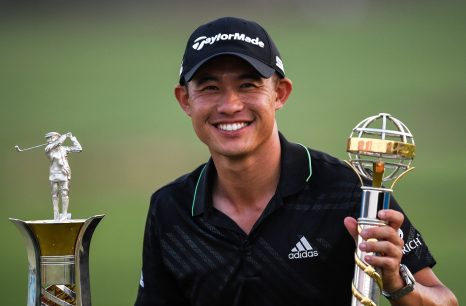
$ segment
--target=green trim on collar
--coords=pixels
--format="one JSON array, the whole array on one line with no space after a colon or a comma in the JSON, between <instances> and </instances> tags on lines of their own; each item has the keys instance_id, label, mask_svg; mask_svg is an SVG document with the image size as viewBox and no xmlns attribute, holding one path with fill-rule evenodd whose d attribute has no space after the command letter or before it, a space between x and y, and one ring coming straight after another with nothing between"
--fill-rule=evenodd
<instances>
[{"instance_id":1,"label":"green trim on collar","mask_svg":"<svg viewBox=\"0 0 466 306\"><path fill-rule=\"evenodd\" d=\"M207 167L207 165L206 163L202 169L197 181L195 188L192 204L192 206L191 213L193 217L194 215L194 209L196 197L199 184L200 181L204 172L206 167Z\"/></svg>"},{"instance_id":2,"label":"green trim on collar","mask_svg":"<svg viewBox=\"0 0 466 306\"><path fill-rule=\"evenodd\" d=\"M306 151L308 159L309 167L309 175L306 180L306 182L308 182L312 175L312 171L311 158L310 153L307 147L300 143L296 143L299 145L303 147Z\"/></svg>"}]
</instances>

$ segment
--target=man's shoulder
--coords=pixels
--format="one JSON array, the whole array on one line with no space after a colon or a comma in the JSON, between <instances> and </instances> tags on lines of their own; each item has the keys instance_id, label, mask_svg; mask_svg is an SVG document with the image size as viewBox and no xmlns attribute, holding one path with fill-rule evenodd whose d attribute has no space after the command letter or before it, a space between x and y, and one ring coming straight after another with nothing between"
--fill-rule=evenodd
<instances>
[{"instance_id":1,"label":"man's shoulder","mask_svg":"<svg viewBox=\"0 0 466 306\"><path fill-rule=\"evenodd\" d=\"M355 185L359 185L359 178L347 163L342 160L327 153L317 150L309 148L312 162L312 168L313 174L321 180L328 182L337 182L345 184Z\"/></svg>"},{"instance_id":2,"label":"man's shoulder","mask_svg":"<svg viewBox=\"0 0 466 306\"><path fill-rule=\"evenodd\" d=\"M351 169L344 161L325 152L313 149L309 149L311 155L312 165L318 168L324 168L328 170L331 169L336 172L340 172L343 174L349 173L355 175Z\"/></svg>"},{"instance_id":3,"label":"man's shoulder","mask_svg":"<svg viewBox=\"0 0 466 306\"><path fill-rule=\"evenodd\" d=\"M311 148L300 143L289 142L282 134L279 134L283 152L284 152L284 158L282 158L282 162L285 166L285 170L291 169L292 172L300 174L303 171L299 170L311 167L309 183L317 184L324 184L329 186L342 185L350 185L354 186L360 183L358 177L347 163L338 158L333 156L328 153L315 149ZM305 150L307 153L307 158L303 157L305 156ZM309 175L308 171L305 176Z\"/></svg>"}]
</instances>

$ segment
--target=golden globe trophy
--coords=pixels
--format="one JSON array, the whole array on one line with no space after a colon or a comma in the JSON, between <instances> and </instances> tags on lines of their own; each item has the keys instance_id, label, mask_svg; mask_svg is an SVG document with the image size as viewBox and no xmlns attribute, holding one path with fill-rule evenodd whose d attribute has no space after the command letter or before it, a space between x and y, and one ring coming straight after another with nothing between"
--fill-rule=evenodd
<instances>
[{"instance_id":1,"label":"golden globe trophy","mask_svg":"<svg viewBox=\"0 0 466 306\"><path fill-rule=\"evenodd\" d=\"M25 240L29 269L27 306L91 306L89 269L89 250L91 238L96 227L105 215L98 215L85 219L71 219L71 215L68 211L69 199L69 184L71 177L71 172L67 158L69 153L81 152L82 148L76 137L69 133L62 135L56 132L50 132L45 135L46 143L25 149L15 146L17 152L22 152L45 146L45 152L50 162L49 181L50 179L54 218L50 220L33 220L27 221L11 218L10 219L17 227ZM64 146L65 139L70 139L71 146ZM59 212L59 205L61 201L62 213Z\"/></svg>"},{"instance_id":2,"label":"golden globe trophy","mask_svg":"<svg viewBox=\"0 0 466 306\"><path fill-rule=\"evenodd\" d=\"M406 126L399 120L384 112L380 114L366 118L353 129L347 143L347 151L349 155L349 164L360 179L362 192L360 215L358 219L358 230L359 234L363 229L370 227L384 226L386 224L377 218L378 210L388 209L393 188L399 179L414 168L410 166L415 155L415 146L413 136ZM356 247L355 256L355 270L352 285L353 298L351 306L377 306L383 287L380 269L375 268L364 261L365 256L375 254L363 252ZM390 188L386 188L381 185L386 182L391 182ZM364 240L358 234L357 246Z\"/></svg>"}]
</instances>

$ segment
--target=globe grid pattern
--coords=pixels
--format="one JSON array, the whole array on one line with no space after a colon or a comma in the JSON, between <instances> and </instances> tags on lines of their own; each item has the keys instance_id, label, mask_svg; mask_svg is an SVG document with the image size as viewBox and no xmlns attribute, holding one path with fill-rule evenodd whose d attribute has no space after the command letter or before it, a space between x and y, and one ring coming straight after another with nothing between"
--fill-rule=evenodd
<instances>
[{"instance_id":1,"label":"globe grid pattern","mask_svg":"<svg viewBox=\"0 0 466 306\"><path fill-rule=\"evenodd\" d=\"M414 145L414 139L412 134L406 126L401 121L387 113L380 113L380 114L366 118L356 125L350 134L350 138L370 138L383 140L394 141ZM378 161L383 161L385 164L385 172L382 180L383 182L395 180L409 168L414 157L405 157L397 154L393 154L370 152L358 152L356 153L349 153L349 158L351 163L362 176L368 179L372 180L373 164Z\"/></svg>"}]
</instances>

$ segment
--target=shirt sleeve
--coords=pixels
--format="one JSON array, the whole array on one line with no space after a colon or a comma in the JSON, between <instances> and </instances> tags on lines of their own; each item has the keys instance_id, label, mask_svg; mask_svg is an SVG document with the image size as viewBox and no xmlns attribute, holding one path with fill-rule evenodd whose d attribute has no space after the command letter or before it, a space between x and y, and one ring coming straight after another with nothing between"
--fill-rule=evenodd
<instances>
[{"instance_id":1,"label":"shirt sleeve","mask_svg":"<svg viewBox=\"0 0 466 306\"><path fill-rule=\"evenodd\" d=\"M68 150L71 152L77 153L82 151L82 147L80 143L79 142L76 137L72 136L70 139L72 143L72 146L68 147Z\"/></svg>"},{"instance_id":2,"label":"shirt sleeve","mask_svg":"<svg viewBox=\"0 0 466 306\"><path fill-rule=\"evenodd\" d=\"M174 278L165 266L161 249L159 231L157 224L156 205L155 194L151 201L151 207L148 214L146 222L143 244L143 254L142 269L138 292L135 304L135 306L160 306L164 305L177 306L188 305L178 287Z\"/></svg>"},{"instance_id":3,"label":"shirt sleeve","mask_svg":"<svg viewBox=\"0 0 466 306\"><path fill-rule=\"evenodd\" d=\"M406 265L413 274L427 267L432 267L437 263L430 252L420 232L416 229L395 199L392 197L390 205L392 209L402 212L405 217L404 221L399 231L399 236L404 240L402 263Z\"/></svg>"}]
</instances>

